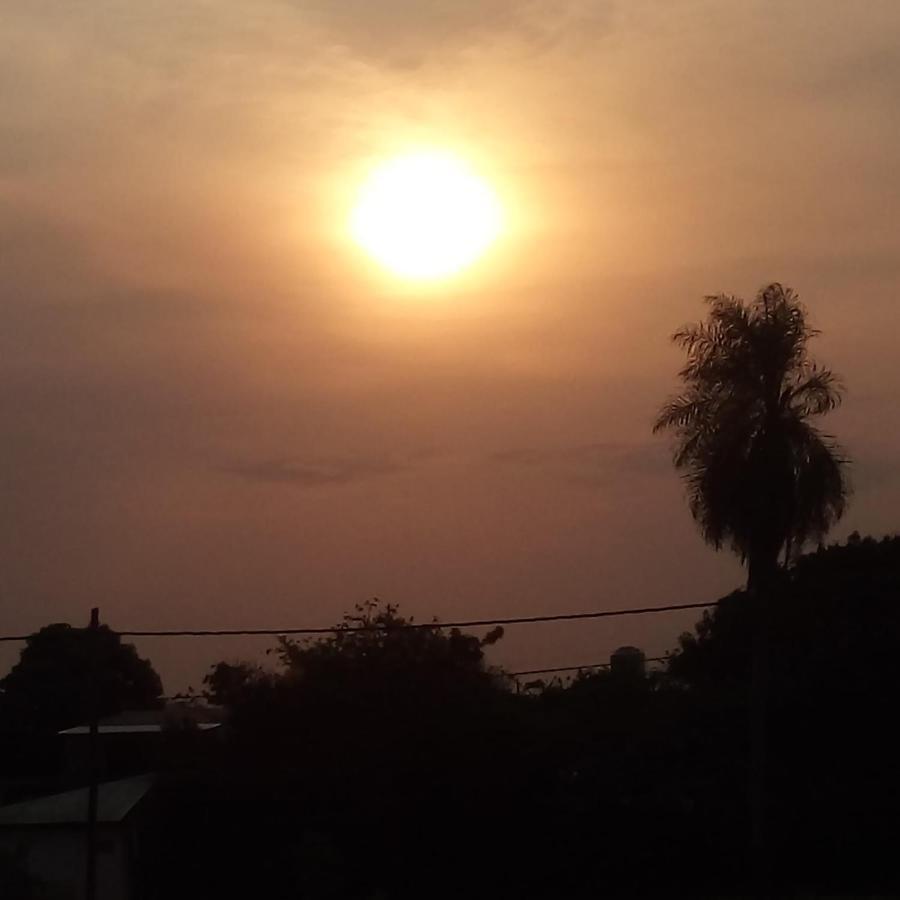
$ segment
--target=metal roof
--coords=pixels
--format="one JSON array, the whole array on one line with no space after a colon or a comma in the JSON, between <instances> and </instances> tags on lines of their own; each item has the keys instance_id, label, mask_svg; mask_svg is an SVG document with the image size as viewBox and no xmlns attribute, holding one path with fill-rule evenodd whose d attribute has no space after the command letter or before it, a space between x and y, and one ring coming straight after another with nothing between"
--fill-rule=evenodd
<instances>
[{"instance_id":1,"label":"metal roof","mask_svg":"<svg viewBox=\"0 0 900 900\"><path fill-rule=\"evenodd\" d=\"M157 733L167 727L196 726L201 730L207 730L213 725L220 725L225 718L225 710L221 706L193 701L168 701L164 706L151 709L125 710L117 714L101 718L99 724L99 734L148 734ZM81 735L90 733L86 723L62 730L58 734L69 735Z\"/></svg>"},{"instance_id":2,"label":"metal roof","mask_svg":"<svg viewBox=\"0 0 900 900\"><path fill-rule=\"evenodd\" d=\"M87 822L88 802L88 787L20 802L0 807L0 827L63 825L83 825ZM101 823L117 823L122 821L148 792L153 782L153 776L149 774L131 778L101 783L98 787L97 821Z\"/></svg>"},{"instance_id":3,"label":"metal roof","mask_svg":"<svg viewBox=\"0 0 900 900\"><path fill-rule=\"evenodd\" d=\"M111 725L100 724L98 728L98 734L158 734L163 732L165 727L159 724ZM91 732L89 726L80 725L57 732L61 735L87 735ZM221 727L222 723L212 722L193 723L191 727L195 727L200 731L206 731Z\"/></svg>"}]
</instances>

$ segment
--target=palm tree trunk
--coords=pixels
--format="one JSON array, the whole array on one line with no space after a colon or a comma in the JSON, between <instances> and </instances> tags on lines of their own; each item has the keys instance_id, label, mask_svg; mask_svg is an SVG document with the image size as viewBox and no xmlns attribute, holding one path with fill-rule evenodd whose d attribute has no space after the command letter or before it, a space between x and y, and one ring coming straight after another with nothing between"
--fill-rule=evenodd
<instances>
[{"instance_id":1,"label":"palm tree trunk","mask_svg":"<svg viewBox=\"0 0 900 900\"><path fill-rule=\"evenodd\" d=\"M770 865L767 835L767 730L768 664L770 613L778 578L778 550L773 553L767 549L751 556L748 568L748 592L752 610L752 646L749 700L750 755L749 778L750 842L750 875L759 896L768 896L770 884Z\"/></svg>"}]
</instances>

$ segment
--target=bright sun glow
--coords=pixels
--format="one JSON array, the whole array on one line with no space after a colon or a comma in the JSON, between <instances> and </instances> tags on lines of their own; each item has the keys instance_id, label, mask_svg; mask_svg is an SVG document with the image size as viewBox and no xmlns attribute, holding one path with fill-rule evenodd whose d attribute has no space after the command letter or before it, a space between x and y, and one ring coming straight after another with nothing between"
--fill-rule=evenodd
<instances>
[{"instance_id":1,"label":"bright sun glow","mask_svg":"<svg viewBox=\"0 0 900 900\"><path fill-rule=\"evenodd\" d=\"M431 152L397 157L377 167L361 188L351 219L351 232L358 244L377 261L395 274L408 279L436 279L456 273L478 259L500 233L503 220L500 205L492 189L461 160L450 154Z\"/></svg>"}]
</instances>

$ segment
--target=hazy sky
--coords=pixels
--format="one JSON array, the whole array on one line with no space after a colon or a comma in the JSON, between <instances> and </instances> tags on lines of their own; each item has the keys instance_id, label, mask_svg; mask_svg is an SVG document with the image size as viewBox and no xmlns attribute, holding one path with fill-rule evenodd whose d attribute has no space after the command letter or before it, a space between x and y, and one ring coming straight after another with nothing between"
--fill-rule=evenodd
<instances>
[{"instance_id":1,"label":"hazy sky","mask_svg":"<svg viewBox=\"0 0 900 900\"><path fill-rule=\"evenodd\" d=\"M900 5L894 0L534 0L253 0L5 0L0 33L0 633L24 632L58 619L84 623L93 604L114 628L328 625L355 602L377 595L422 618L525 614L713 599L740 583L738 563L703 546L692 525L665 441L649 435L655 409L674 387L679 358L667 339L676 326L703 316L702 295L721 291L749 296L766 281L781 280L798 290L823 333L815 352L846 377L847 405L828 423L854 458L855 500L837 534L894 531L900 495L897 339L900 272ZM347 214L359 180L375 160L423 143L464 155L493 183L507 210L510 227L498 245L465 276L425 290L382 276L346 237ZM696 617L673 615L510 631L491 658L519 669L602 659L621 642L663 652ZM248 653L259 644L144 641L171 691L195 683L211 661Z\"/></svg>"}]
</instances>

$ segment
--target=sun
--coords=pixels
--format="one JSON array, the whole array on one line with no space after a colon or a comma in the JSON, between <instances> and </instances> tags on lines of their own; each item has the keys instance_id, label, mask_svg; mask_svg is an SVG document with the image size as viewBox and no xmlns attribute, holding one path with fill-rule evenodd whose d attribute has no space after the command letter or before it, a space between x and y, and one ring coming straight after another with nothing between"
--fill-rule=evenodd
<instances>
[{"instance_id":1,"label":"sun","mask_svg":"<svg viewBox=\"0 0 900 900\"><path fill-rule=\"evenodd\" d=\"M501 233L502 211L498 198L487 182L458 157L445 152L419 152L393 158L377 166L362 185L351 215L350 227L353 238L370 256L397 276L417 280L433 280L453 275L475 262Z\"/></svg>"}]
</instances>

